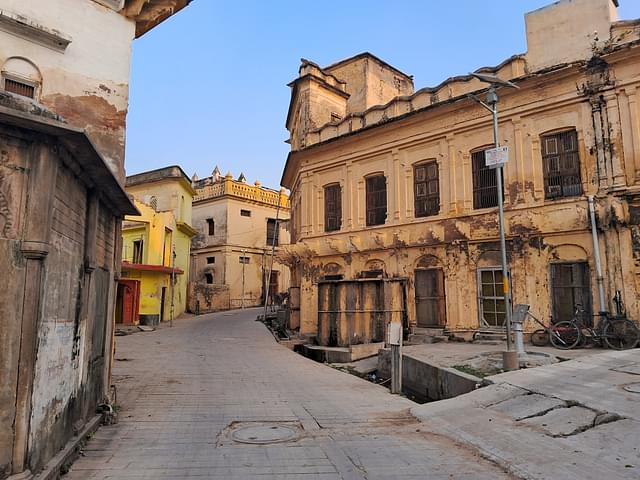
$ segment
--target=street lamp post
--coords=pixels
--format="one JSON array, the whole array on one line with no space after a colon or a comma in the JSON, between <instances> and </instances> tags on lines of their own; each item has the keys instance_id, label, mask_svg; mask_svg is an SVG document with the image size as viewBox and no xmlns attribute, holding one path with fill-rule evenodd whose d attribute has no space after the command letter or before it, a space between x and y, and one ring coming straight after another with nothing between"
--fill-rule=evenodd
<instances>
[{"instance_id":1,"label":"street lamp post","mask_svg":"<svg viewBox=\"0 0 640 480\"><path fill-rule=\"evenodd\" d=\"M512 314L511 295L506 247L504 220L503 191L503 163L498 163L495 168L498 203L500 248L502 268L503 290L505 306L507 349L503 354L503 364L506 371L519 368L519 356L524 355L522 337L522 331L519 327L515 333L521 337L516 338L517 349L523 351L514 351L511 338L512 328ZM471 73L476 78L490 85L486 98L486 103L471 94L469 95L475 100L492 113L494 144L496 150L500 147L498 131L498 114L497 105L499 100L496 87L501 86L513 88L519 88L515 84L501 79L494 75L475 73Z\"/></svg>"}]
</instances>

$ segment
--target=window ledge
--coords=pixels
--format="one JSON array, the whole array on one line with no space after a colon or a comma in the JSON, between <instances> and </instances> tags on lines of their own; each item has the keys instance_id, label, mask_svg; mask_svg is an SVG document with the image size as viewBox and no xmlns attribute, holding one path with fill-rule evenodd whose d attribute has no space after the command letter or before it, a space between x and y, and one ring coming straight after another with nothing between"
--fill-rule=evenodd
<instances>
[{"instance_id":1,"label":"window ledge","mask_svg":"<svg viewBox=\"0 0 640 480\"><path fill-rule=\"evenodd\" d=\"M63 53L72 40L71 38L64 35L59 31L45 27L33 21L26 17L8 12L4 10L0 10L0 30L21 37L49 48Z\"/></svg>"}]
</instances>

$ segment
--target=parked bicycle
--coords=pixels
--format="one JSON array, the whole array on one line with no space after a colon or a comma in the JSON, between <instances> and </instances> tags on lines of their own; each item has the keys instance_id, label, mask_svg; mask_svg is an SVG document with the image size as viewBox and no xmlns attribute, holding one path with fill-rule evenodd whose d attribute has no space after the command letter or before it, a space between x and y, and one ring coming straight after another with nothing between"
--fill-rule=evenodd
<instances>
[{"instance_id":1,"label":"parked bicycle","mask_svg":"<svg viewBox=\"0 0 640 480\"><path fill-rule=\"evenodd\" d=\"M607 312L601 313L599 321L596 326L587 325L583 320L585 312L581 305L576 305L574 316L571 320L559 322L548 327L548 337L552 345L559 349L567 350L589 341L616 350L634 349L640 341L640 330L635 323L627 319L622 308L621 300L618 296L615 300L618 311L615 317Z\"/></svg>"},{"instance_id":2,"label":"parked bicycle","mask_svg":"<svg viewBox=\"0 0 640 480\"><path fill-rule=\"evenodd\" d=\"M527 316L543 328L535 330L531 335L530 340L532 345L537 346L547 346L550 344L549 333L549 328L539 319L528 310Z\"/></svg>"}]
</instances>

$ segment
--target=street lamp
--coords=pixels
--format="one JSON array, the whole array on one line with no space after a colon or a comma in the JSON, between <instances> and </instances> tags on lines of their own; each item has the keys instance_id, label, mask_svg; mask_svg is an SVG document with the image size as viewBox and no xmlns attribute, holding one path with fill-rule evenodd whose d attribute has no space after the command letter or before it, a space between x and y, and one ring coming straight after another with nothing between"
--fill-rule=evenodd
<instances>
[{"instance_id":1,"label":"street lamp","mask_svg":"<svg viewBox=\"0 0 640 480\"><path fill-rule=\"evenodd\" d=\"M503 166L508 157L507 153L501 158L499 158L498 114L497 105L499 100L496 87L520 88L516 85L491 74L471 73L472 76L485 83L489 83L489 89L486 96L486 103L472 94L468 95L492 113L494 142L497 161L495 165L498 202L500 247L501 255L504 299L505 304L507 351L503 353L503 363L506 370L518 369L519 364L518 355L524 355L521 329L517 329L516 334L521 336L516 339L516 346L518 351L513 351L511 336L512 326L512 314L511 297L506 248L504 221L502 174Z\"/></svg>"}]
</instances>

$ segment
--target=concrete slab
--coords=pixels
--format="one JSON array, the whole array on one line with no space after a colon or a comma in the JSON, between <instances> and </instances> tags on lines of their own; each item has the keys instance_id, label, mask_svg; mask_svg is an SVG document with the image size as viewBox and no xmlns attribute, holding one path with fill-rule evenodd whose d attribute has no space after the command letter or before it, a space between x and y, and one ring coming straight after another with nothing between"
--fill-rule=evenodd
<instances>
[{"instance_id":1,"label":"concrete slab","mask_svg":"<svg viewBox=\"0 0 640 480\"><path fill-rule=\"evenodd\" d=\"M538 394L529 394L510 398L502 402L492 405L491 409L505 414L516 420L522 420L530 417L537 416L556 408L566 406L566 402L558 399Z\"/></svg>"},{"instance_id":2,"label":"concrete slab","mask_svg":"<svg viewBox=\"0 0 640 480\"><path fill-rule=\"evenodd\" d=\"M577 406L567 407L554 409L543 415L525 419L521 421L525 425L536 427L545 433L553 437L562 436L569 436L586 430L593 427L597 413L589 409Z\"/></svg>"}]
</instances>

